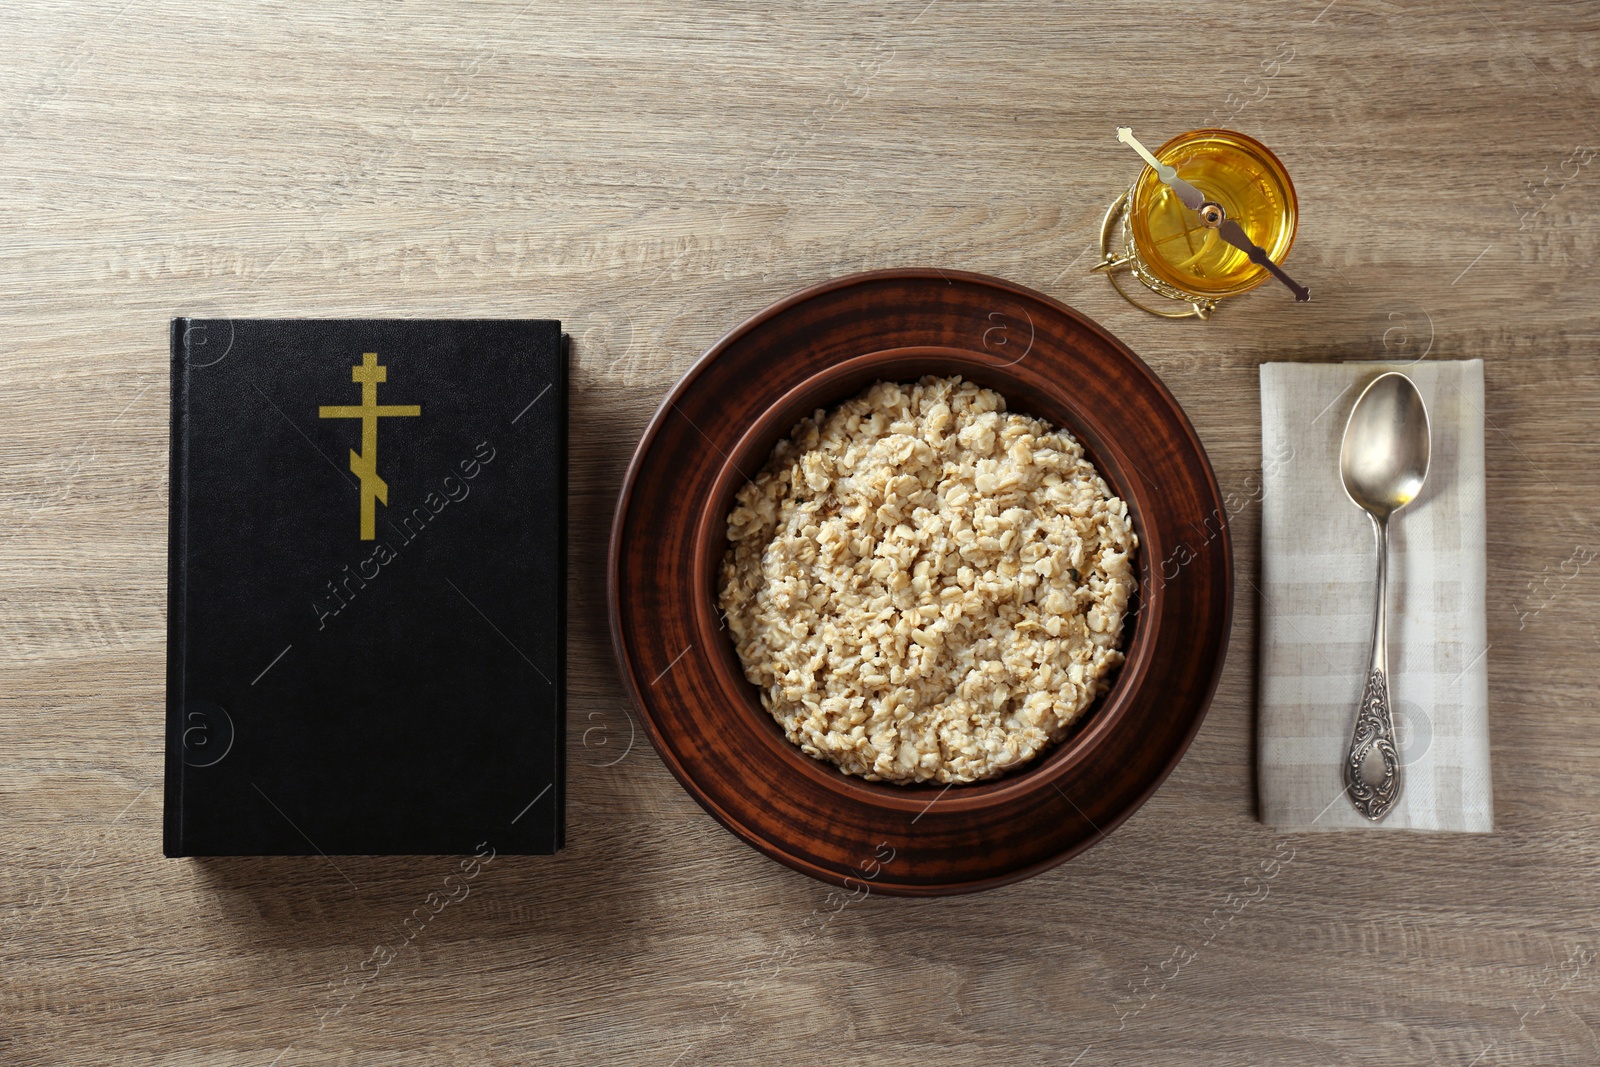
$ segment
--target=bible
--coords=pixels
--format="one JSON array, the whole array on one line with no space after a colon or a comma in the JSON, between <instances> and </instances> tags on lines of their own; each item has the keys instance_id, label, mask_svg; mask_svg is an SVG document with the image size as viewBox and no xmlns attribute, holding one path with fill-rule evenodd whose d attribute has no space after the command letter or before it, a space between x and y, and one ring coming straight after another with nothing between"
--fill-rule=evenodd
<instances>
[{"instance_id":1,"label":"bible","mask_svg":"<svg viewBox=\"0 0 1600 1067\"><path fill-rule=\"evenodd\" d=\"M485 845L501 853L553 853L564 843L566 344L558 322L535 320L175 320L171 327L172 366L164 852L169 855L473 854Z\"/></svg>"}]
</instances>

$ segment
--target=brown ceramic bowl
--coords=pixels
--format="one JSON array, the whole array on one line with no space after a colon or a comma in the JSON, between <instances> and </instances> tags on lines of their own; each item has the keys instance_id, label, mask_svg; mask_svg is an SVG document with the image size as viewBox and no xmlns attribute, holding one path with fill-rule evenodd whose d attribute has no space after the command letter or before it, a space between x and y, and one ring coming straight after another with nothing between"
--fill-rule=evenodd
<instances>
[{"instance_id":1,"label":"brown ceramic bowl","mask_svg":"<svg viewBox=\"0 0 1600 1067\"><path fill-rule=\"evenodd\" d=\"M674 388L644 436L624 484L612 536L609 591L613 636L622 672L659 754L692 795L731 831L788 866L859 892L930 894L970 891L1014 881L1060 862L1091 844L1139 807L1180 758L1202 719L1222 664L1231 616L1231 553L1217 485L1198 441L1175 401L1138 357L1077 313L1036 293L979 275L897 270L838 280L798 294L753 318L716 345ZM875 380L912 381L926 374L961 376L1003 394L1009 408L1043 418L1075 435L1113 491L1126 500L1138 536L1140 589L1122 638L1126 661L1110 687L1061 743L1004 777L974 784L901 786L849 776L790 745L743 673L717 607L717 582L734 495L801 417L855 396Z\"/></svg>"}]
</instances>

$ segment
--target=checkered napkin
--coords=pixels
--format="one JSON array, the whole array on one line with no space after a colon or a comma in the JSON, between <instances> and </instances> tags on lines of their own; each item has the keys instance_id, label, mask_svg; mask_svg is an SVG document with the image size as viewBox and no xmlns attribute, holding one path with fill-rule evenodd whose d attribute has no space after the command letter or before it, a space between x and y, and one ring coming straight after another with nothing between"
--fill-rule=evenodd
<instances>
[{"instance_id":1,"label":"checkered napkin","mask_svg":"<svg viewBox=\"0 0 1600 1067\"><path fill-rule=\"evenodd\" d=\"M1484 397L1481 359L1462 362L1303 364L1269 363L1260 367L1263 437L1261 615L1258 757L1261 819L1267 825L1293 830L1369 828L1490 832L1493 821L1487 718L1485 583ZM1387 370L1402 370L1414 380L1428 409L1432 434L1430 470L1421 496L1390 521L1389 618L1391 697L1404 776L1402 796L1382 822L1374 825L1356 811L1343 791L1342 770L1367 669L1374 604L1376 550L1371 521L1343 492L1338 460L1345 421L1365 384Z\"/></svg>"}]
</instances>

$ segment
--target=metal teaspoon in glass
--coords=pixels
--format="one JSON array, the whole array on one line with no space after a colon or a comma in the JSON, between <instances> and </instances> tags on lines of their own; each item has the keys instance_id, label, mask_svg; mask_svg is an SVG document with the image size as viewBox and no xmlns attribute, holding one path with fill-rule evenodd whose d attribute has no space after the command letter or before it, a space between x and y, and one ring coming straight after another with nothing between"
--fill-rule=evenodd
<instances>
[{"instance_id":1,"label":"metal teaspoon in glass","mask_svg":"<svg viewBox=\"0 0 1600 1067\"><path fill-rule=\"evenodd\" d=\"M1430 423L1422 398L1409 376L1390 371L1374 379L1357 399L1346 424L1340 454L1340 473L1347 496L1372 517L1377 539L1377 593L1370 663L1343 772L1347 790L1356 810L1375 823L1389 812L1401 793L1402 775L1392 715L1387 654L1387 560L1389 519L1419 495L1428 474L1431 446Z\"/></svg>"},{"instance_id":2,"label":"metal teaspoon in glass","mask_svg":"<svg viewBox=\"0 0 1600 1067\"><path fill-rule=\"evenodd\" d=\"M1221 205L1207 198L1192 184L1178 177L1175 168L1162 163L1133 136L1131 127L1119 126L1117 130L1118 139L1132 147L1189 209L1194 210L1206 226L1216 230L1220 238L1245 253L1251 261L1266 269L1293 292L1297 301L1304 302L1310 299L1309 290L1297 283L1269 258L1265 250L1251 241L1237 221L1229 218Z\"/></svg>"}]
</instances>

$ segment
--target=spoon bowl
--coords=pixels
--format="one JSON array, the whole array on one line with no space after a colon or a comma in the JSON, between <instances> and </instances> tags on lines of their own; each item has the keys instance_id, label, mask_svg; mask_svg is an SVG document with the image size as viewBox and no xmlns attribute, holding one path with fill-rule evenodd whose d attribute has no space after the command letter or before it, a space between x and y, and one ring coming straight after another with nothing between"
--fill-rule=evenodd
<instances>
[{"instance_id":1,"label":"spoon bowl","mask_svg":"<svg viewBox=\"0 0 1600 1067\"><path fill-rule=\"evenodd\" d=\"M1404 374L1389 371L1372 381L1359 397L1348 420L1341 449L1340 466L1344 489L1353 502L1382 521L1417 498L1427 477L1430 455L1430 426L1423 400L1413 382Z\"/></svg>"}]
</instances>

